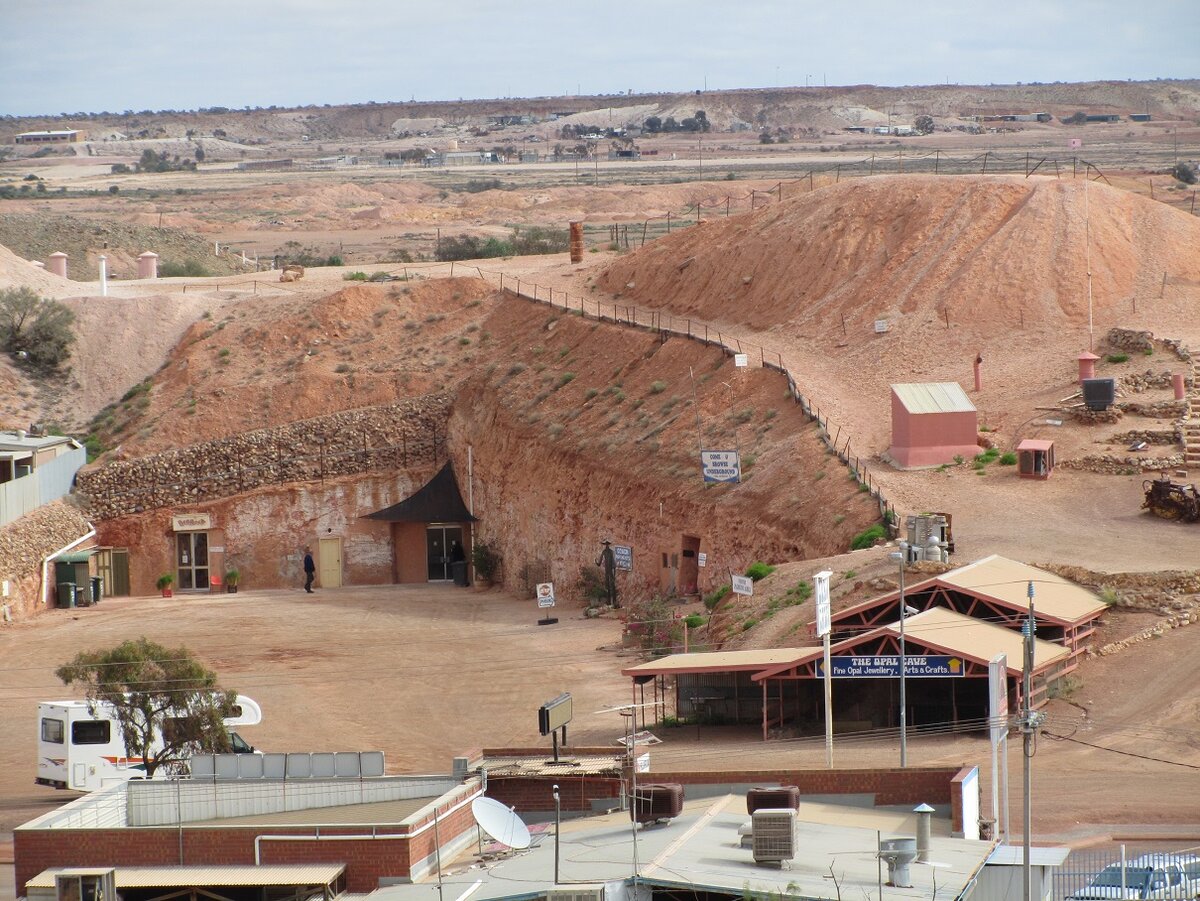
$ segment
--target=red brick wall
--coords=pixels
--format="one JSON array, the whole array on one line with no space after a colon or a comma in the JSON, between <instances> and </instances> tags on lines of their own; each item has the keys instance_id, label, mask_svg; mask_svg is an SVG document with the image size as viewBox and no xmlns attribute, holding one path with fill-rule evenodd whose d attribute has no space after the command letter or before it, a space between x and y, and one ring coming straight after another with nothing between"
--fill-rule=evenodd
<instances>
[{"instance_id":1,"label":"red brick wall","mask_svg":"<svg viewBox=\"0 0 1200 901\"><path fill-rule=\"evenodd\" d=\"M621 779L614 777L588 776L575 776L565 773L557 776L521 776L517 777L489 776L487 795L510 807L515 807L518 812L549 811L554 809L553 786L558 784L562 811L586 811L591 809L591 801L595 799L617 798L620 794Z\"/></svg>"}]
</instances>

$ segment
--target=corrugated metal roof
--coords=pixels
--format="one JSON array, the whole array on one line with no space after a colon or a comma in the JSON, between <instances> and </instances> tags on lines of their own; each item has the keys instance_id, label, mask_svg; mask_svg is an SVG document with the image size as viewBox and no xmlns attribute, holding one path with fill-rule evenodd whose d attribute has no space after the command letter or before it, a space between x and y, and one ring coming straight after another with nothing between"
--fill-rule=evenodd
<instances>
[{"instance_id":1,"label":"corrugated metal roof","mask_svg":"<svg viewBox=\"0 0 1200 901\"><path fill-rule=\"evenodd\" d=\"M345 870L345 864L322 863L316 864L245 865L209 866L114 867L116 889L184 887L188 886L297 886L324 885L334 882ZM41 872L26 883L27 888L54 888L56 875L84 872L92 873L104 868L51 868Z\"/></svg>"},{"instance_id":2,"label":"corrugated metal roof","mask_svg":"<svg viewBox=\"0 0 1200 901\"><path fill-rule=\"evenodd\" d=\"M905 634L907 639L985 664L999 654L1007 654L1009 674L1020 673L1023 657L1023 637L1018 631L974 618L943 607L933 607L905 619ZM1036 671L1069 654L1068 648L1037 638L1034 647L1034 667ZM890 632L899 634L899 622L884 627Z\"/></svg>"},{"instance_id":3,"label":"corrugated metal roof","mask_svg":"<svg viewBox=\"0 0 1200 901\"><path fill-rule=\"evenodd\" d=\"M804 653L804 649L786 648L782 649L757 649L736 651L677 654L623 669L621 674L630 676L668 674L714 672L753 671L789 661Z\"/></svg>"},{"instance_id":4,"label":"corrugated metal roof","mask_svg":"<svg viewBox=\"0 0 1200 901\"><path fill-rule=\"evenodd\" d=\"M1094 594L1081 586L1052 573L1008 558L992 555L974 563L944 574L937 579L942 583L994 598L1008 605L1028 610L1027 588L1029 580L1034 582L1034 607L1038 615L1066 622L1075 622L1089 619L1106 609L1106 605Z\"/></svg>"},{"instance_id":5,"label":"corrugated metal roof","mask_svg":"<svg viewBox=\"0 0 1200 901\"><path fill-rule=\"evenodd\" d=\"M943 383L911 383L890 385L892 389L908 411L915 414L967 412L976 412L976 409L960 385L954 381Z\"/></svg>"}]
</instances>

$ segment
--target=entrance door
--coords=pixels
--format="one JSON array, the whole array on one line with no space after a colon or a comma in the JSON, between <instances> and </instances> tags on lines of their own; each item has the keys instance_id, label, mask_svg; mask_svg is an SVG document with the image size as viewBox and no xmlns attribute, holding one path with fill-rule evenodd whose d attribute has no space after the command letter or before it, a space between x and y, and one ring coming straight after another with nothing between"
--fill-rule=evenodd
<instances>
[{"instance_id":1,"label":"entrance door","mask_svg":"<svg viewBox=\"0 0 1200 901\"><path fill-rule=\"evenodd\" d=\"M342 538L320 538L319 543L319 556L318 571L321 588L342 588Z\"/></svg>"},{"instance_id":2,"label":"entrance door","mask_svg":"<svg viewBox=\"0 0 1200 901\"><path fill-rule=\"evenodd\" d=\"M450 581L453 577L451 566L455 553L456 544L460 554L464 553L462 542L462 529L459 525L428 525L427 537L428 582Z\"/></svg>"},{"instance_id":3,"label":"entrance door","mask_svg":"<svg viewBox=\"0 0 1200 901\"><path fill-rule=\"evenodd\" d=\"M680 595L688 596L697 594L698 572L698 555L701 540L697 537L683 534L682 538L681 557L677 587Z\"/></svg>"},{"instance_id":4,"label":"entrance door","mask_svg":"<svg viewBox=\"0 0 1200 901\"><path fill-rule=\"evenodd\" d=\"M210 585L209 580L208 538L207 532L177 532L177 582L180 590L208 590Z\"/></svg>"}]
</instances>

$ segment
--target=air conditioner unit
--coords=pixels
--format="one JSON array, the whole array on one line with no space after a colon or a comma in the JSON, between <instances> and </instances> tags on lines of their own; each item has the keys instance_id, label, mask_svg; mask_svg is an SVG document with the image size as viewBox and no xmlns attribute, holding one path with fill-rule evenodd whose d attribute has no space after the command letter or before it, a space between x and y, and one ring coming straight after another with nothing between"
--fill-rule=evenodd
<instances>
[{"instance_id":1,"label":"air conditioner unit","mask_svg":"<svg viewBox=\"0 0 1200 901\"><path fill-rule=\"evenodd\" d=\"M759 809L753 812L752 854L756 863L781 863L795 858L795 833L796 811L789 809Z\"/></svg>"},{"instance_id":2,"label":"air conditioner unit","mask_svg":"<svg viewBox=\"0 0 1200 901\"><path fill-rule=\"evenodd\" d=\"M547 901L604 901L605 895L605 884L581 884L573 885L569 888L557 888L548 890L546 895Z\"/></svg>"}]
</instances>

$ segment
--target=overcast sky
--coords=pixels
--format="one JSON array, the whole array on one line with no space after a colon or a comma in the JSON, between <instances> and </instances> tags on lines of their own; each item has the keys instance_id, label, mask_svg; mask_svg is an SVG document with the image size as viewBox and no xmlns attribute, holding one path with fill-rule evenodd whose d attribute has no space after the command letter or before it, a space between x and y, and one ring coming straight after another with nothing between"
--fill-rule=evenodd
<instances>
[{"instance_id":1,"label":"overcast sky","mask_svg":"<svg viewBox=\"0 0 1200 901\"><path fill-rule=\"evenodd\" d=\"M812 84L969 84L1199 77L1200 71L1200 6L1192 0L918 0L911 2L812 0L618 0L610 3L557 0L0 0L0 115L365 102L662 91Z\"/></svg>"}]
</instances>

